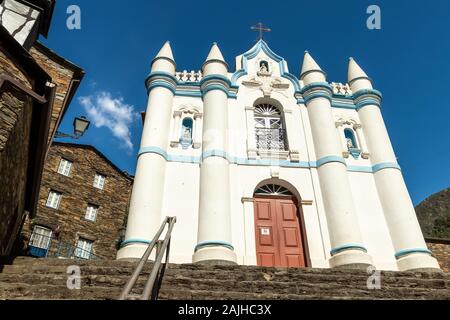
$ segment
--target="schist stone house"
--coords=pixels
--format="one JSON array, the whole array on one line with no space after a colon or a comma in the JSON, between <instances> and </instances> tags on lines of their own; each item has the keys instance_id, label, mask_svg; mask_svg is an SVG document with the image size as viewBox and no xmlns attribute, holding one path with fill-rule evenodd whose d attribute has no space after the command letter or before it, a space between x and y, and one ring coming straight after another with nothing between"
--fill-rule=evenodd
<instances>
[{"instance_id":1,"label":"schist stone house","mask_svg":"<svg viewBox=\"0 0 450 320\"><path fill-rule=\"evenodd\" d=\"M0 257L9 255L26 216L34 217L38 198L42 172L46 154L57 128L78 88L84 74L83 70L71 63L36 41L39 36L47 36L51 22L55 1L51 0L5 0L0 2L0 204Z\"/></svg>"},{"instance_id":2,"label":"schist stone house","mask_svg":"<svg viewBox=\"0 0 450 320\"><path fill-rule=\"evenodd\" d=\"M132 196L125 240L117 259L140 258L165 216L177 216L171 247L171 261L177 263L220 263L285 267L358 268L373 265L380 270L441 270L425 242L382 116L381 93L373 88L371 80L354 60L350 58L347 84L327 82L325 73L306 51L299 79L289 72L288 63L262 40L249 50L236 58L236 70L231 72L218 47L214 44L200 72L176 72L176 63L169 43L165 44L152 63L151 72L146 80L148 103Z\"/></svg>"},{"instance_id":3,"label":"schist stone house","mask_svg":"<svg viewBox=\"0 0 450 320\"><path fill-rule=\"evenodd\" d=\"M40 192L37 213L33 219L27 219L23 229L22 242L27 254L37 257L50 257L92 259L100 258L105 259L114 259L124 230L133 178L114 165L110 160L94 147L87 145L54 142L50 148L44 170Z\"/></svg>"}]
</instances>

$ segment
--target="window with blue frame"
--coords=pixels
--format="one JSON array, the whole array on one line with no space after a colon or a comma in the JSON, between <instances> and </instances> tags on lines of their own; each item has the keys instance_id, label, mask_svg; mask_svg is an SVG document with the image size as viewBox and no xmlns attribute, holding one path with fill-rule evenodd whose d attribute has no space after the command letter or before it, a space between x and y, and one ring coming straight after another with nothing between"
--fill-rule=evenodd
<instances>
[{"instance_id":1,"label":"window with blue frame","mask_svg":"<svg viewBox=\"0 0 450 320\"><path fill-rule=\"evenodd\" d=\"M192 145L193 141L193 127L194 123L192 118L187 117L183 119L182 126L181 136L180 141L181 146L182 144L183 149L187 149Z\"/></svg>"}]
</instances>

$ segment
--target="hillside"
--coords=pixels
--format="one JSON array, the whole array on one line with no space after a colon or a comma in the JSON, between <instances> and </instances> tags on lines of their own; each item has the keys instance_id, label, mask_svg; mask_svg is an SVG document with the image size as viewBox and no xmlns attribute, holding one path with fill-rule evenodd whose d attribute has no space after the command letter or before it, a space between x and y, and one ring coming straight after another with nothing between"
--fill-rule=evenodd
<instances>
[{"instance_id":1,"label":"hillside","mask_svg":"<svg viewBox=\"0 0 450 320\"><path fill-rule=\"evenodd\" d=\"M417 215L423 231L426 237L450 239L450 187L449 189L444 190L429 197L416 207Z\"/></svg>"}]
</instances>

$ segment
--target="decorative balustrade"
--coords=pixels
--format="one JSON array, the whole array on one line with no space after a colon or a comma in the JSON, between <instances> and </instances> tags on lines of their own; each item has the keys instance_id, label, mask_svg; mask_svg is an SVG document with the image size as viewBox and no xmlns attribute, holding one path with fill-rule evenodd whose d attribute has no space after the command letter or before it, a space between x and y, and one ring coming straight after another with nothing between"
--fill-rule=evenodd
<instances>
[{"instance_id":1,"label":"decorative balustrade","mask_svg":"<svg viewBox=\"0 0 450 320\"><path fill-rule=\"evenodd\" d=\"M345 84L332 82L331 85L333 89L333 93L336 95L349 96L351 96L353 93L349 85L350 84Z\"/></svg>"},{"instance_id":2,"label":"decorative balustrade","mask_svg":"<svg viewBox=\"0 0 450 320\"><path fill-rule=\"evenodd\" d=\"M184 72L178 72L176 73L176 77L179 82L199 82L202 80L203 76L201 71L195 72L196 71L192 71L188 72L187 70L182 71Z\"/></svg>"},{"instance_id":3,"label":"decorative balustrade","mask_svg":"<svg viewBox=\"0 0 450 320\"><path fill-rule=\"evenodd\" d=\"M262 150L285 151L287 147L286 130L282 129L255 129L257 149Z\"/></svg>"}]
</instances>

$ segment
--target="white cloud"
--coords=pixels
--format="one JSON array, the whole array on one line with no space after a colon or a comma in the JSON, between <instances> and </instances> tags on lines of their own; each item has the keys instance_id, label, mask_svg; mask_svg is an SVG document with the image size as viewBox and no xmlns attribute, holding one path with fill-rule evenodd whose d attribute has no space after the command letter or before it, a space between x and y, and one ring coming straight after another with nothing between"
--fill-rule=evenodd
<instances>
[{"instance_id":1,"label":"white cloud","mask_svg":"<svg viewBox=\"0 0 450 320\"><path fill-rule=\"evenodd\" d=\"M124 103L123 98L113 98L109 92L99 92L97 94L85 97L80 97L79 100L81 104L87 112L89 118L97 128L106 127L111 130L114 136L121 142L121 146L131 151L133 149L133 145L131 141L131 133L129 128L133 121L139 118L139 114L134 111L134 106Z\"/></svg>"}]
</instances>

